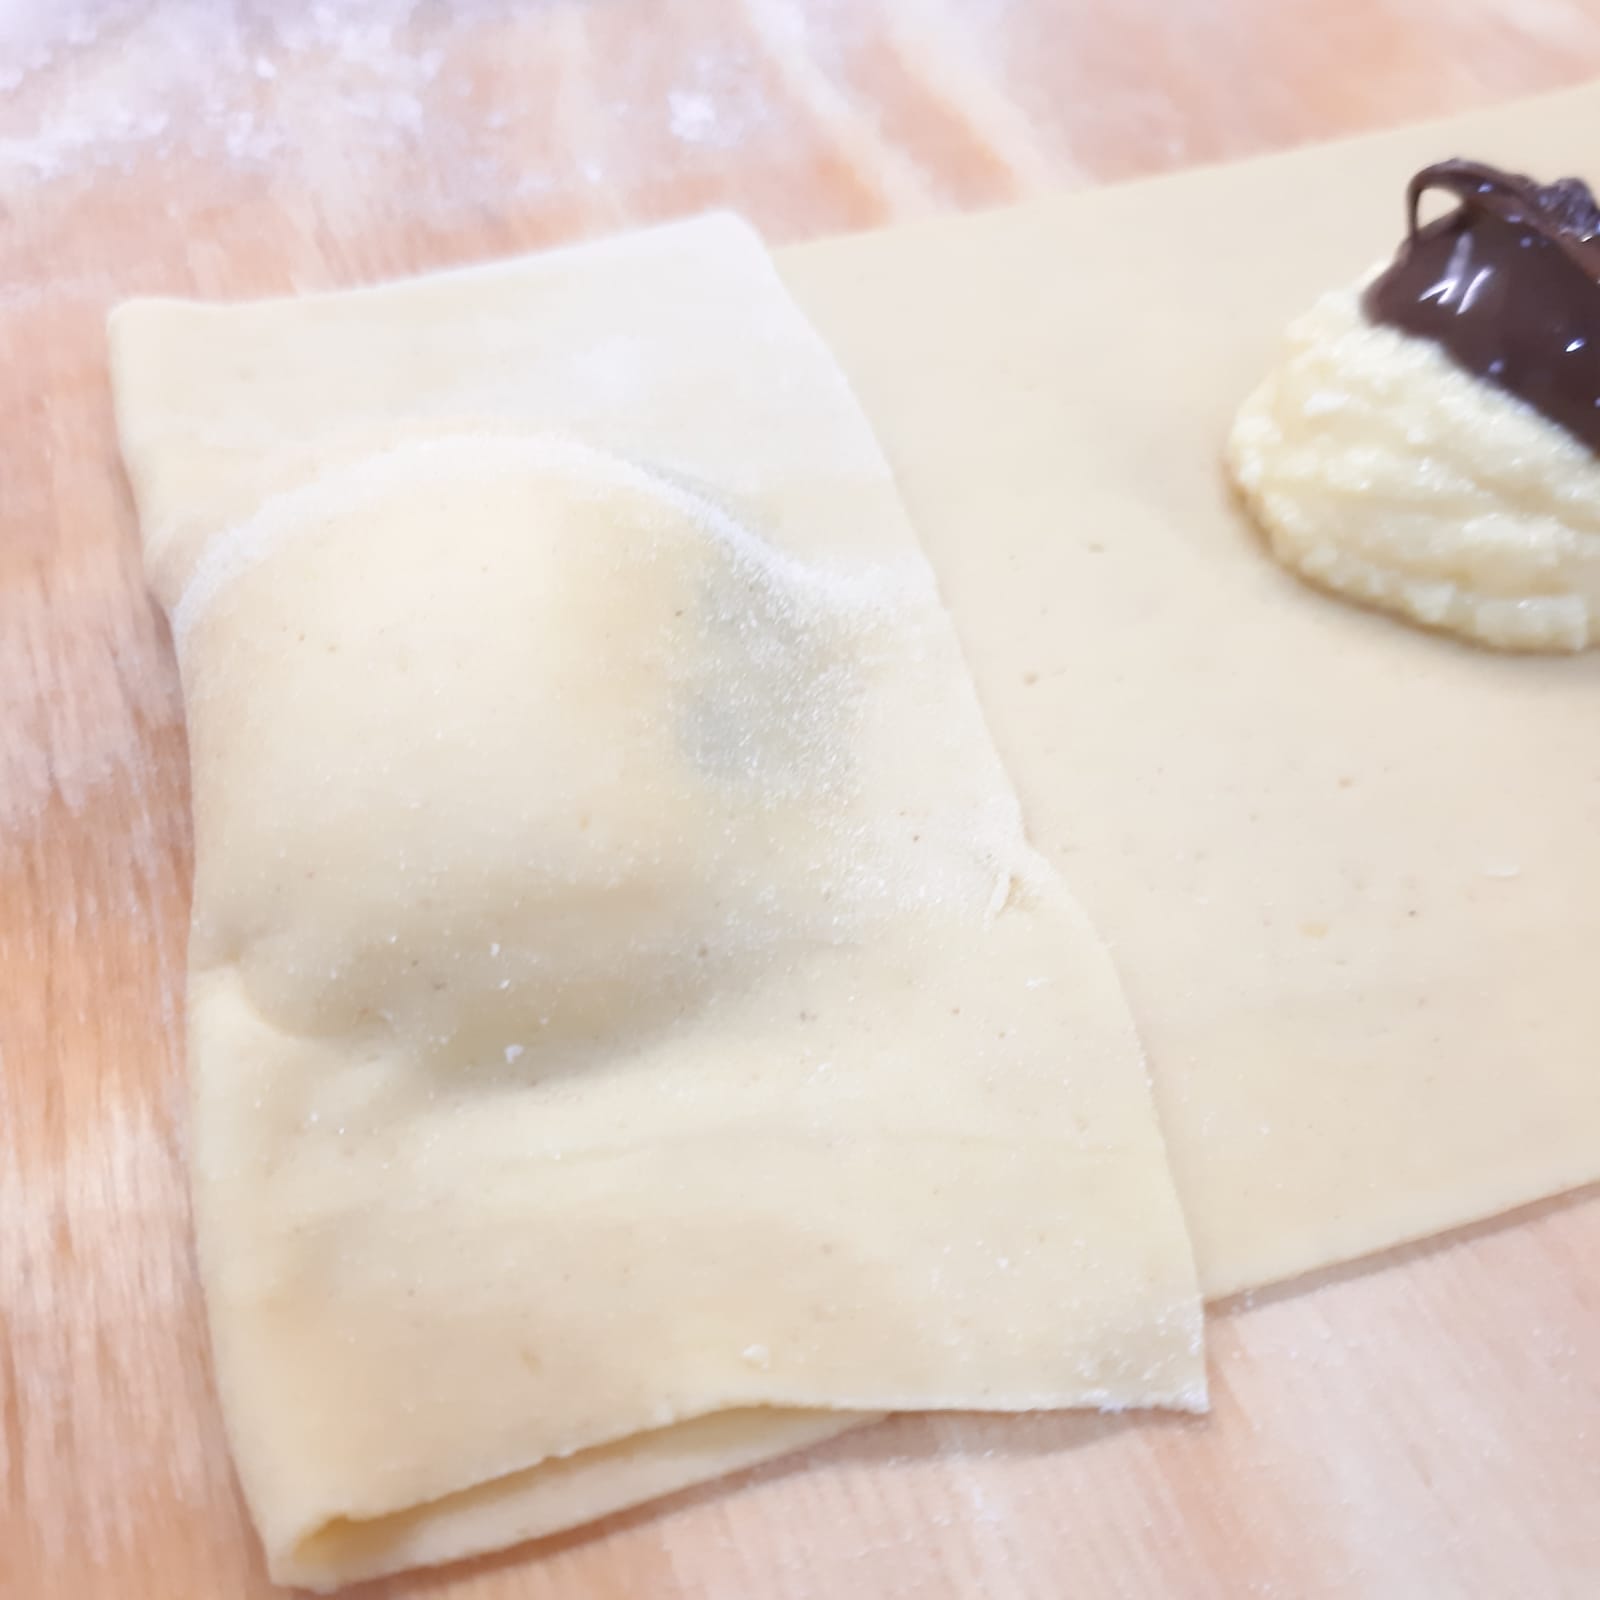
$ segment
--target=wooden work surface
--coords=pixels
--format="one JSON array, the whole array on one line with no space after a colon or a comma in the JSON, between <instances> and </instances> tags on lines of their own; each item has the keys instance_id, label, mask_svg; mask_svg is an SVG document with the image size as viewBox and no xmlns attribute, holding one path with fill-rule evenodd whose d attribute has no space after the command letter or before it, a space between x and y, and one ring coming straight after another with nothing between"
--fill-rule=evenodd
<instances>
[{"instance_id":1,"label":"wooden work surface","mask_svg":"<svg viewBox=\"0 0 1600 1600\"><path fill-rule=\"evenodd\" d=\"M181 994L190 857L181 709L166 631L141 591L133 516L115 455L101 331L106 305L132 292L252 295L334 285L480 258L725 203L784 241L1274 147L1565 84L1600 72L1600 3L1568 0L1349 0L1322 8L1273 0L815 0L588 0L428 5L81 5L23 4L0 10L0 1490L0 1595L199 1600L269 1591L231 1472L209 1376L184 1192ZM361 1591L398 1597L755 1597L1134 1596L1593 1597L1600 1589L1600 1208L1591 1195L1226 1309L1211 1325L1215 1413L1208 1419L906 1417L555 1542Z\"/></svg>"}]
</instances>

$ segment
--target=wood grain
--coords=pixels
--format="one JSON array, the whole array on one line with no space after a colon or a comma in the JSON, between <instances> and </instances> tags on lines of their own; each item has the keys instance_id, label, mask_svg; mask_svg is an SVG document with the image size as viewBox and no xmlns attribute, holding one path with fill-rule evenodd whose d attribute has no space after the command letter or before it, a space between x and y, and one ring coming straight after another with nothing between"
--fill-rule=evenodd
<instances>
[{"instance_id":1,"label":"wood grain","mask_svg":"<svg viewBox=\"0 0 1600 1600\"><path fill-rule=\"evenodd\" d=\"M1573 82L1600 71L1600 5L1561 0L1348 0L1337 8L1243 0L1185 7L1167 0L672 0L342 7L293 3L273 9L146 4L8 9L0 25L0 1594L245 1597L270 1591L231 1476L207 1366L184 1193L181 985L190 860L181 710L168 640L139 583L133 519L115 455L101 337L106 305L135 290L217 295L301 290L482 257L727 203L781 241L1253 151ZM500 1597L1169 1596L1591 1596L1600 1589L1600 1200L1591 1195L1228 1312L1212 1326L1217 1413L1209 1420L906 1418L538 1548L370 1587L371 1596Z\"/></svg>"}]
</instances>

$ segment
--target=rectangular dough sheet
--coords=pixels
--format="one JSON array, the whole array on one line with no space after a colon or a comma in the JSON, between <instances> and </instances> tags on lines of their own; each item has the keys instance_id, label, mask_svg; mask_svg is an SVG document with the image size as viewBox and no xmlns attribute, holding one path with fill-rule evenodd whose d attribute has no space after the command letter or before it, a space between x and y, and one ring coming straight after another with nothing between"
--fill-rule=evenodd
<instances>
[{"instance_id":1,"label":"rectangular dough sheet","mask_svg":"<svg viewBox=\"0 0 1600 1600\"><path fill-rule=\"evenodd\" d=\"M718 217L540 257L356 293L231 308L134 302L111 325L116 406L154 590L172 619L190 726L197 864L189 997L196 1221L220 1390L243 1483L277 1579L319 1587L553 1531L810 1440L875 1410L1204 1404L1198 1288L1136 1037L1111 959L1057 874L1032 851L926 563L865 418L748 228Z\"/></svg>"},{"instance_id":2,"label":"rectangular dough sheet","mask_svg":"<svg viewBox=\"0 0 1600 1600\"><path fill-rule=\"evenodd\" d=\"M1600 1178L1600 658L1501 657L1418 632L1308 589L1276 567L1228 493L1218 459L1235 407L1272 364L1288 320L1395 248L1410 173L1448 155L1477 157L1549 180L1590 164L1600 143L1600 86L1449 121L1016 209L795 248L779 256L785 280L840 359L869 412L941 583L1035 843L1068 877L1112 947L1151 1059L1157 1101L1208 1297L1224 1295L1453 1227Z\"/></svg>"}]
</instances>

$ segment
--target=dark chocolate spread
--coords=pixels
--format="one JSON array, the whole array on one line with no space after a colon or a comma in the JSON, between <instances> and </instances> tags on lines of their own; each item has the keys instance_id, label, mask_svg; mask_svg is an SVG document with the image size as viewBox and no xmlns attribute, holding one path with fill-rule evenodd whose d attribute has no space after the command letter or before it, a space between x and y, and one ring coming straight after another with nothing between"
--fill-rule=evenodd
<instances>
[{"instance_id":1,"label":"dark chocolate spread","mask_svg":"<svg viewBox=\"0 0 1600 1600\"><path fill-rule=\"evenodd\" d=\"M1407 194L1409 232L1392 265L1367 288L1364 305L1370 319L1436 342L1460 367L1522 399L1600 454L1600 210L1585 183L1570 177L1546 186L1478 162L1454 159L1425 168L1412 179ZM1418 225L1421 197L1435 188L1458 198L1458 207L1426 225Z\"/></svg>"}]
</instances>

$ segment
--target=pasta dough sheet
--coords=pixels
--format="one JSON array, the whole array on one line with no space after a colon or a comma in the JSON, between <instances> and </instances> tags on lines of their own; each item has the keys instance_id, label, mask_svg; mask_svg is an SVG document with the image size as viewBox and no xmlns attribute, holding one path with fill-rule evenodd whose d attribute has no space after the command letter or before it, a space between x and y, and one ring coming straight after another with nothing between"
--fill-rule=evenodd
<instances>
[{"instance_id":1,"label":"pasta dough sheet","mask_svg":"<svg viewBox=\"0 0 1600 1600\"><path fill-rule=\"evenodd\" d=\"M1068 877L1111 944L1150 1055L1159 1109L1208 1296L1222 1295L1377 1250L1600 1178L1600 984L1600 658L1510 659L1429 635L1308 589L1274 564L1225 486L1220 455L1237 407L1276 362L1286 323L1394 250L1411 172L1457 153L1553 179L1590 161L1600 139L1600 88L1592 87L1448 122L998 213L797 248L779 257L785 280L839 357L873 420L951 608L997 743L1020 792L1032 839Z\"/></svg>"},{"instance_id":2,"label":"pasta dough sheet","mask_svg":"<svg viewBox=\"0 0 1600 1600\"><path fill-rule=\"evenodd\" d=\"M277 1579L319 1586L542 1534L812 1439L880 1408L1204 1405L1198 1288L1136 1037L1110 958L1058 875L1029 846L945 611L866 420L750 231L711 218L536 259L353 294L228 309L139 302L113 318L115 397L154 589L172 619L190 731L197 865L189 992L195 1210L218 1378L241 1476Z\"/></svg>"}]
</instances>

